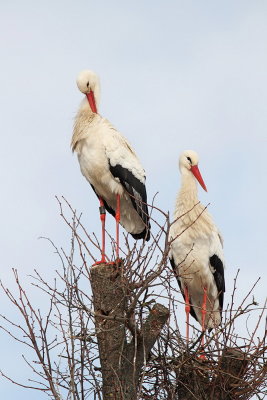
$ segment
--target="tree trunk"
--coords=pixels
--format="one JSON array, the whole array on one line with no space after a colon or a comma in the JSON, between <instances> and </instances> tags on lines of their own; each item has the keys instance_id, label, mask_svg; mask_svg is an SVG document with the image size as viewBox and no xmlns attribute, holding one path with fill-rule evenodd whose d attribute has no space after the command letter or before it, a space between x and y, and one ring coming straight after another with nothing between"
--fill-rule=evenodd
<instances>
[{"instance_id":1,"label":"tree trunk","mask_svg":"<svg viewBox=\"0 0 267 400\"><path fill-rule=\"evenodd\" d=\"M184 359L177 360L178 364L175 370L177 379L177 394L179 400L235 400L239 398L238 392L243 388L244 384L243 377L245 373L248 362L247 356L240 349L226 348L223 352L215 367L213 362L198 359L196 354L184 353Z\"/></svg>"},{"instance_id":2,"label":"tree trunk","mask_svg":"<svg viewBox=\"0 0 267 400\"><path fill-rule=\"evenodd\" d=\"M122 265L103 264L92 267L91 272L91 281L95 314L95 324L100 356L100 360L103 383L103 400L111 399L122 400L137 400L138 385L142 369L145 365L147 359L152 348L164 325L169 317L169 310L165 307L159 304L155 304L144 323L140 332L132 333L132 340L127 344L127 331L126 327L128 323L126 316L127 308L127 294L128 288L124 278Z\"/></svg>"},{"instance_id":3,"label":"tree trunk","mask_svg":"<svg viewBox=\"0 0 267 400\"><path fill-rule=\"evenodd\" d=\"M244 375L249 361L247 355L239 349L235 348L226 348L223 352L218 364L219 371L218 376L215 380L214 389L214 400L233 400L238 398L238 392L243 388L244 384L244 380L242 379Z\"/></svg>"}]
</instances>

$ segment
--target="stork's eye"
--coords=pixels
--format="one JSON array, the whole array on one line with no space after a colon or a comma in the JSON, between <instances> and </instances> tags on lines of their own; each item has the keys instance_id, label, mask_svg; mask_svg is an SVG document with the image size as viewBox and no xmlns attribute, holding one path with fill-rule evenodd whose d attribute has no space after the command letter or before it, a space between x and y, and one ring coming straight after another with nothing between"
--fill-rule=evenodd
<instances>
[{"instance_id":1,"label":"stork's eye","mask_svg":"<svg viewBox=\"0 0 267 400\"><path fill-rule=\"evenodd\" d=\"M87 83L87 88L89 88L89 80Z\"/></svg>"},{"instance_id":2,"label":"stork's eye","mask_svg":"<svg viewBox=\"0 0 267 400\"><path fill-rule=\"evenodd\" d=\"M190 157L187 157L187 159L192 165L192 161Z\"/></svg>"}]
</instances>

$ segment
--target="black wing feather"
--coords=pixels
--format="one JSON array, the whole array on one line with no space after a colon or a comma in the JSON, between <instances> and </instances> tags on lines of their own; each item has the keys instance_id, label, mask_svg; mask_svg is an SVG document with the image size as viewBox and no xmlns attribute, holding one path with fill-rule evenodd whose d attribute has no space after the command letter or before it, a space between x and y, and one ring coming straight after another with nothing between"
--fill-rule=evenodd
<instances>
[{"instance_id":1,"label":"black wing feather","mask_svg":"<svg viewBox=\"0 0 267 400\"><path fill-rule=\"evenodd\" d=\"M119 179L120 182L129 194L133 206L143 221L146 227L142 233L136 234L131 235L136 239L144 238L148 241L150 238L150 228L148 212L147 203L147 197L146 188L144 184L137 178L136 178L132 172L118 164L114 166L109 165L110 171L114 177Z\"/></svg>"},{"instance_id":2,"label":"black wing feather","mask_svg":"<svg viewBox=\"0 0 267 400\"><path fill-rule=\"evenodd\" d=\"M178 275L177 274L177 268L176 266L173 258L170 258L170 262L174 272L176 278L181 292L183 296L185 302L185 297L184 293L182 289L181 282ZM190 313L193 318L195 318L197 322L199 322L197 318L196 314L192 305L190 307ZM189 294L189 301L191 305L190 296L190 292Z\"/></svg>"},{"instance_id":3,"label":"black wing feather","mask_svg":"<svg viewBox=\"0 0 267 400\"><path fill-rule=\"evenodd\" d=\"M115 217L115 210L112 209L103 198L101 198L104 204L105 209L114 217ZM93 185L91 183L91 186L93 190L98 198L99 199L100 197L97 193Z\"/></svg>"},{"instance_id":4,"label":"black wing feather","mask_svg":"<svg viewBox=\"0 0 267 400\"><path fill-rule=\"evenodd\" d=\"M225 289L224 270L223 264L220 258L215 254L210 258L210 263L214 270L213 276L216 284L219 296L219 304L222 311L223 308L224 295Z\"/></svg>"}]
</instances>

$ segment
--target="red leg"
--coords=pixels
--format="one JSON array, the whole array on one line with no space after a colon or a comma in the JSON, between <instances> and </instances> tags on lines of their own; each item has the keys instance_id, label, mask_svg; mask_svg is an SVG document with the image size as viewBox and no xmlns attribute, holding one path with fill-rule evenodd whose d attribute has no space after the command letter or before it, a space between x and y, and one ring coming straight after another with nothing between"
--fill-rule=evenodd
<instances>
[{"instance_id":1,"label":"red leg","mask_svg":"<svg viewBox=\"0 0 267 400\"><path fill-rule=\"evenodd\" d=\"M201 342L202 348L204 345L204 340L205 322L206 314L207 296L207 289L204 287L203 301L202 306L201 312L202 314L202 332L203 334ZM204 360L207 358L203 352L200 356L201 359Z\"/></svg>"},{"instance_id":2,"label":"red leg","mask_svg":"<svg viewBox=\"0 0 267 400\"><path fill-rule=\"evenodd\" d=\"M102 225L102 243L101 256L101 260L95 263L95 265L98 264L106 263L105 252L105 226L106 212L102 198L99 197L100 205L99 209L100 213L100 218Z\"/></svg>"},{"instance_id":3,"label":"red leg","mask_svg":"<svg viewBox=\"0 0 267 400\"><path fill-rule=\"evenodd\" d=\"M207 290L205 287L204 289L203 302L201 311L202 315L202 332L206 331L205 330L205 322L206 312L207 296ZM202 341L202 345L204 345L204 336L203 334Z\"/></svg>"},{"instance_id":4,"label":"red leg","mask_svg":"<svg viewBox=\"0 0 267 400\"><path fill-rule=\"evenodd\" d=\"M188 289L185 285L184 291L185 299L185 303L186 321L186 336L187 344L189 341L189 317L190 309L189 296Z\"/></svg>"},{"instance_id":5,"label":"red leg","mask_svg":"<svg viewBox=\"0 0 267 400\"><path fill-rule=\"evenodd\" d=\"M116 221L116 258L118 261L119 257L119 232L120 214L120 196L121 195L117 194L117 200L116 213L115 217Z\"/></svg>"}]
</instances>

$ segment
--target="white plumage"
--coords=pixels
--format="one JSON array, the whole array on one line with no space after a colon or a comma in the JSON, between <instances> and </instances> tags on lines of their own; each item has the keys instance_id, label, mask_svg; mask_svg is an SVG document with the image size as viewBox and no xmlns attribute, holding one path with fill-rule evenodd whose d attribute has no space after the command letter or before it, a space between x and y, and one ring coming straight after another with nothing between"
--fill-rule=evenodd
<instances>
[{"instance_id":1,"label":"white plumage","mask_svg":"<svg viewBox=\"0 0 267 400\"><path fill-rule=\"evenodd\" d=\"M202 187L206 190L205 185L198 169L198 156L193 150L188 150L181 155L179 161L182 182L180 190L177 197L174 215L174 221L170 229L169 239L171 242L171 247L169 256L184 298L186 298L186 291L188 291L191 315L201 324L203 328L212 328L220 323L223 304L223 298L225 289L224 278L224 260L222 244L222 239L219 232L210 215L203 205L199 202L197 194L197 178ZM203 322L203 295L205 289L207 297L205 320Z\"/></svg>"},{"instance_id":2,"label":"white plumage","mask_svg":"<svg viewBox=\"0 0 267 400\"><path fill-rule=\"evenodd\" d=\"M81 72L77 80L78 88L88 97L83 100L76 117L71 145L73 151L77 151L78 159L80 164L81 172L92 186L98 198L102 199L106 210L115 216L117 209L117 195L120 195L120 224L136 239L142 239L149 240L150 233L146 191L145 184L145 172L141 164L134 151L128 142L109 122L97 113L97 106L99 102L99 81L97 75L91 71L87 70Z\"/></svg>"}]
</instances>

